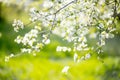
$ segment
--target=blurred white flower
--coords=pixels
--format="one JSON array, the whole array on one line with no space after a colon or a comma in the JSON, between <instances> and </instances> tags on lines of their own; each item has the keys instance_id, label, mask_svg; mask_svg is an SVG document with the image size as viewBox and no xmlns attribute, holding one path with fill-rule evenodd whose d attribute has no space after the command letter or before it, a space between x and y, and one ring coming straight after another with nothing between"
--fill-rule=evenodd
<instances>
[{"instance_id":1,"label":"blurred white flower","mask_svg":"<svg viewBox=\"0 0 120 80\"><path fill-rule=\"evenodd\" d=\"M20 30L18 29L23 29L24 27L23 22L20 20L18 20L14 19L14 21L12 25L14 27L14 31L18 32Z\"/></svg>"},{"instance_id":2,"label":"blurred white flower","mask_svg":"<svg viewBox=\"0 0 120 80\"><path fill-rule=\"evenodd\" d=\"M5 62L8 62L9 60L9 56L5 56Z\"/></svg>"},{"instance_id":3,"label":"blurred white flower","mask_svg":"<svg viewBox=\"0 0 120 80\"><path fill-rule=\"evenodd\" d=\"M74 59L73 57L74 61L75 62L76 62L78 58L78 54L76 53L74 53Z\"/></svg>"},{"instance_id":4,"label":"blurred white flower","mask_svg":"<svg viewBox=\"0 0 120 80\"><path fill-rule=\"evenodd\" d=\"M15 42L19 43L18 44L22 43L24 45L28 45L32 47L34 45L32 44L36 42L36 39L38 34L38 30L34 29L33 28L30 32L26 33L24 37L18 36L17 37L15 40Z\"/></svg>"},{"instance_id":5,"label":"blurred white flower","mask_svg":"<svg viewBox=\"0 0 120 80\"><path fill-rule=\"evenodd\" d=\"M42 16L39 11L38 12L36 8L31 8L30 11L30 16L31 16L30 20L33 22L41 18Z\"/></svg>"},{"instance_id":6,"label":"blurred white flower","mask_svg":"<svg viewBox=\"0 0 120 80\"><path fill-rule=\"evenodd\" d=\"M21 51L23 53L31 53L33 51L30 49L22 48Z\"/></svg>"},{"instance_id":7,"label":"blurred white flower","mask_svg":"<svg viewBox=\"0 0 120 80\"><path fill-rule=\"evenodd\" d=\"M41 41L45 44L49 44L50 43L50 39L44 39Z\"/></svg>"},{"instance_id":8,"label":"blurred white flower","mask_svg":"<svg viewBox=\"0 0 120 80\"><path fill-rule=\"evenodd\" d=\"M16 39L14 41L18 43L19 45L21 43L23 38L19 35L18 35Z\"/></svg>"},{"instance_id":9,"label":"blurred white flower","mask_svg":"<svg viewBox=\"0 0 120 80\"><path fill-rule=\"evenodd\" d=\"M50 42L49 31L60 36L71 44L72 43L73 45L69 47L61 46L57 46L56 51L61 51L65 52L67 51L69 52L73 50L74 52L87 51L91 49L89 46L87 41L89 40L88 36L91 38L99 38L99 40L97 44L97 47L101 47L105 45L105 40L108 38L113 38L115 34L111 33L117 29L115 28L113 28L112 25L113 19L111 16L112 13L113 15L113 7L109 7L104 4L105 2L105 0L99 0L97 6L96 5L96 1L98 0L80 0L78 1L76 0L76 5L71 2L75 3L74 1L66 0L45 0L42 5L43 9L42 8L39 12L36 8L31 8L30 11L30 19L36 26L33 27L36 29L32 29L27 33L23 36L18 36L15 40L18 44L22 43L27 48L23 48L22 51L23 52L27 52L29 53L33 51L38 51L39 53L40 49L45 45L43 44L49 44ZM13 25L15 31L18 32L19 30L24 28L23 23L22 21L18 20L15 19ZM77 53L75 53L73 57L75 62L77 61L77 62L88 59L92 56L89 53L79 58ZM90 34L91 27L94 27L95 29L94 33ZM67 65L63 70L62 72L67 72L67 71L69 68ZM44 32L45 29L47 29L48 32ZM41 25L43 27L38 27ZM42 31L43 31L43 33L41 33ZM37 24L39 23L40 25ZM40 30L41 32L39 33ZM53 24L54 22L54 26Z\"/></svg>"},{"instance_id":10,"label":"blurred white flower","mask_svg":"<svg viewBox=\"0 0 120 80\"><path fill-rule=\"evenodd\" d=\"M15 54L10 54L9 58L10 56L10 58L15 56L13 55Z\"/></svg>"},{"instance_id":11,"label":"blurred white flower","mask_svg":"<svg viewBox=\"0 0 120 80\"><path fill-rule=\"evenodd\" d=\"M45 44L49 44L50 43L50 39L48 39L48 35L43 34L42 36L43 38L42 42Z\"/></svg>"},{"instance_id":12,"label":"blurred white flower","mask_svg":"<svg viewBox=\"0 0 120 80\"><path fill-rule=\"evenodd\" d=\"M66 52L66 51L70 52L71 50L71 48L67 47L57 46L56 51L59 51L57 52L61 51Z\"/></svg>"},{"instance_id":13,"label":"blurred white flower","mask_svg":"<svg viewBox=\"0 0 120 80\"><path fill-rule=\"evenodd\" d=\"M52 1L44 1L43 6L45 8L49 8L53 6L54 5Z\"/></svg>"},{"instance_id":14,"label":"blurred white flower","mask_svg":"<svg viewBox=\"0 0 120 80\"><path fill-rule=\"evenodd\" d=\"M61 51L61 47L59 46L57 46L56 50L57 52Z\"/></svg>"},{"instance_id":15,"label":"blurred white flower","mask_svg":"<svg viewBox=\"0 0 120 80\"><path fill-rule=\"evenodd\" d=\"M31 13L35 14L37 10L35 9L37 8L30 8L30 13Z\"/></svg>"},{"instance_id":16,"label":"blurred white flower","mask_svg":"<svg viewBox=\"0 0 120 80\"><path fill-rule=\"evenodd\" d=\"M85 59L89 59L91 57L90 53L89 53L85 55Z\"/></svg>"},{"instance_id":17,"label":"blurred white flower","mask_svg":"<svg viewBox=\"0 0 120 80\"><path fill-rule=\"evenodd\" d=\"M62 73L68 74L67 73L70 67L69 66L65 66L62 70Z\"/></svg>"}]
</instances>

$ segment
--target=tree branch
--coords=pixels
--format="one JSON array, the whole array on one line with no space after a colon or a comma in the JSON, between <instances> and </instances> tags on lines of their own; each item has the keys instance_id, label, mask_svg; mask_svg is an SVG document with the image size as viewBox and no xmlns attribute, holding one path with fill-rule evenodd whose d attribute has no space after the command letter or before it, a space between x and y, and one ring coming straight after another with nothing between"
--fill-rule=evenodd
<instances>
[{"instance_id":1,"label":"tree branch","mask_svg":"<svg viewBox=\"0 0 120 80\"><path fill-rule=\"evenodd\" d=\"M74 0L70 2L59 9L53 14L56 14L61 11L61 10L65 8L71 4L75 2L77 2L77 0Z\"/></svg>"},{"instance_id":2,"label":"tree branch","mask_svg":"<svg viewBox=\"0 0 120 80\"><path fill-rule=\"evenodd\" d=\"M57 13L58 13L65 8L71 4L77 2L77 0L74 0L70 2L65 5L59 9L54 13L53 12L54 17L51 29L50 30L50 34L51 32L51 31L54 27L56 19Z\"/></svg>"}]
</instances>

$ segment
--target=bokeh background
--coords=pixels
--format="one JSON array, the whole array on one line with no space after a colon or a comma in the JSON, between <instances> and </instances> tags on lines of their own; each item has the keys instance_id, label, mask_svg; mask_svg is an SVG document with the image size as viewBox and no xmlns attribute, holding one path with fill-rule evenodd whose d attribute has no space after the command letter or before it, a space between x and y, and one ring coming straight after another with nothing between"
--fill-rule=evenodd
<instances>
[{"instance_id":1,"label":"bokeh background","mask_svg":"<svg viewBox=\"0 0 120 80\"><path fill-rule=\"evenodd\" d=\"M115 38L106 40L106 46L103 48L105 53L101 54L101 58L99 61L96 56L91 57L91 59L78 63L74 63L73 60L73 53L67 52L56 52L56 49L57 45L66 45L70 46L70 44L65 41L63 41L60 37L56 35L52 35L51 38L51 44L47 45L38 53L37 52L35 57L31 54L24 54L14 57L9 60L9 62L5 62L5 56L7 56L11 54L11 53L16 55L20 53L20 49L21 45L16 44L14 41L17 35L22 34L26 32L26 30L25 30L21 33L15 33L13 30L12 24L14 19L20 19L24 21L22 22L28 23L29 13L28 15L29 8L34 7L38 8L39 9L41 8L42 0L4 0L2 1L4 2L0 1L0 80L120 80L120 30L118 30L118 34L115 34ZM70 71L69 69L68 74L63 74L61 71L64 66L65 66L68 65L70 66ZM28 27L28 29L33 26L31 25L26 27ZM92 39L91 41L90 39L90 43L93 43ZM118 22L118 26L120 27L119 24L120 22Z\"/></svg>"}]
</instances>

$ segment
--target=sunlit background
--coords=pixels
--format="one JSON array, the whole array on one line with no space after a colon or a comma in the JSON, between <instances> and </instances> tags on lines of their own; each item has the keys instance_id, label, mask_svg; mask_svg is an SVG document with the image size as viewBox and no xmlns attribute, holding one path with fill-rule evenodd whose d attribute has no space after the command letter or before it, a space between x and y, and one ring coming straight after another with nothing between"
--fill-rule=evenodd
<instances>
[{"instance_id":1,"label":"sunlit background","mask_svg":"<svg viewBox=\"0 0 120 80\"><path fill-rule=\"evenodd\" d=\"M59 45L66 45L70 46L71 44L68 43L58 36L56 35L52 35L51 38L51 44L45 46L41 51L42 52L31 54L25 54L19 55L10 59L9 62L5 62L5 56L7 56L11 54L20 54L20 49L21 45L15 44L14 40L18 34L22 34L26 32L32 25L27 26L28 28L21 33L15 33L13 30L12 24L14 19L19 19L23 20L27 25L29 16L28 12L30 7L36 7L39 9L41 8L42 0L4 0L4 2L0 2L0 80L120 80L120 31L118 31L118 32L113 39L108 39L106 45L103 49L104 49L104 53L101 54L101 59L97 59L96 55L91 57L91 59L78 63L74 63L73 58L73 53L67 52L56 52L56 47ZM71 66L67 74L63 74L61 71L65 65L67 65ZM95 43L91 39L89 43Z\"/></svg>"}]
</instances>

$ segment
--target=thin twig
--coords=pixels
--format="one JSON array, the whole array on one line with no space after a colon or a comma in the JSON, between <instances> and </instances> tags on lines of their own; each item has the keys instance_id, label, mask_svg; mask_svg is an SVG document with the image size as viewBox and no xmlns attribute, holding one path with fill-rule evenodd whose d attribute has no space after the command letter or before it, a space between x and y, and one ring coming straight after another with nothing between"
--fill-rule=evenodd
<instances>
[{"instance_id":1,"label":"thin twig","mask_svg":"<svg viewBox=\"0 0 120 80\"><path fill-rule=\"evenodd\" d=\"M44 16L45 17L47 17L51 15L55 15L53 22L54 23L56 22L54 21L56 17L56 14L61 11L61 10L65 8L71 4L75 2L77 2L77 0L74 0L70 2L59 9L55 12L55 13ZM29 22L29 23L24 26L27 26L33 23L34 22ZM38 20L33 21L36 22ZM39 17L38 16L38 18L39 18Z\"/></svg>"},{"instance_id":2,"label":"thin twig","mask_svg":"<svg viewBox=\"0 0 120 80\"><path fill-rule=\"evenodd\" d=\"M46 32L49 32L51 30L45 30L38 33L41 34Z\"/></svg>"},{"instance_id":3,"label":"thin twig","mask_svg":"<svg viewBox=\"0 0 120 80\"><path fill-rule=\"evenodd\" d=\"M70 2L59 9L53 14L56 14L61 11L61 10L65 8L76 1L77 0L74 0Z\"/></svg>"},{"instance_id":4,"label":"thin twig","mask_svg":"<svg viewBox=\"0 0 120 80\"><path fill-rule=\"evenodd\" d=\"M52 25L51 30L55 27L54 26L56 19L56 15L55 13L54 18Z\"/></svg>"},{"instance_id":5,"label":"thin twig","mask_svg":"<svg viewBox=\"0 0 120 80\"><path fill-rule=\"evenodd\" d=\"M54 27L56 19L57 13L58 13L65 8L71 4L77 1L78 0L74 0L70 2L65 5L59 9L54 13L53 12L54 17L51 29L50 29L51 31ZM50 33L51 33L51 32L50 31Z\"/></svg>"},{"instance_id":6,"label":"thin twig","mask_svg":"<svg viewBox=\"0 0 120 80\"><path fill-rule=\"evenodd\" d=\"M109 5L111 4L115 2L113 1L105 4Z\"/></svg>"}]
</instances>

